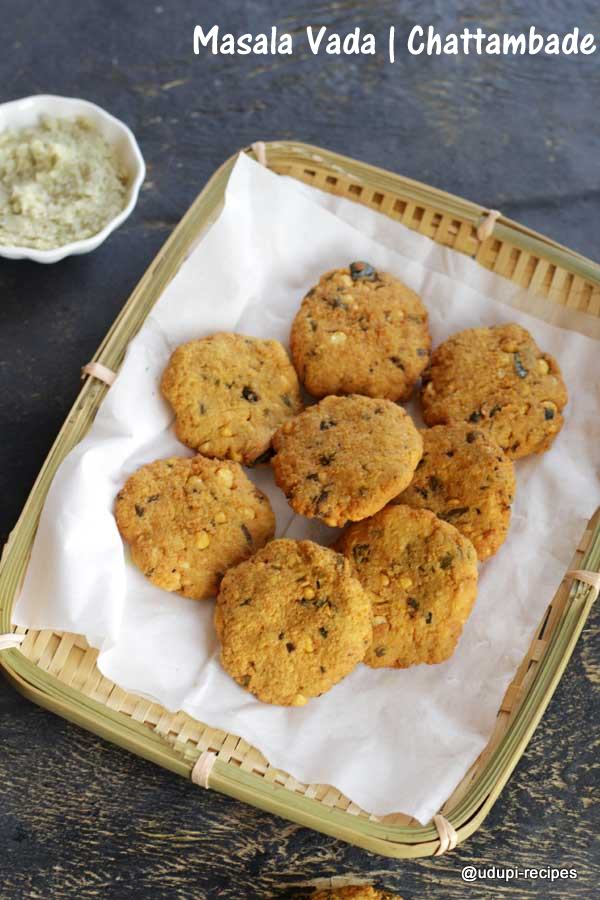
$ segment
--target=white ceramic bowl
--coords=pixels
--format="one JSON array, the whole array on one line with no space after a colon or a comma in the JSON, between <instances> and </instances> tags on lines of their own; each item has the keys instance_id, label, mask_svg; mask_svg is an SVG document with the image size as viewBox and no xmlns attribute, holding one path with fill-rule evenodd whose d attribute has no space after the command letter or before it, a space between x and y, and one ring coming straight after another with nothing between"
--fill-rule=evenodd
<instances>
[{"instance_id":1,"label":"white ceramic bowl","mask_svg":"<svg viewBox=\"0 0 600 900\"><path fill-rule=\"evenodd\" d=\"M0 105L0 132L8 128L17 129L35 125L41 114L52 117L72 119L78 117L83 117L92 122L106 141L113 147L122 166L128 176L128 198L126 204L119 214L108 222L102 230L88 238L72 242L56 248L44 250L28 247L0 245L0 256L12 259L28 259L43 263L54 263L70 255L87 253L99 246L110 234L126 220L135 207L140 189L145 177L145 163L133 133L125 124L96 105L86 100L50 95L35 95Z\"/></svg>"}]
</instances>

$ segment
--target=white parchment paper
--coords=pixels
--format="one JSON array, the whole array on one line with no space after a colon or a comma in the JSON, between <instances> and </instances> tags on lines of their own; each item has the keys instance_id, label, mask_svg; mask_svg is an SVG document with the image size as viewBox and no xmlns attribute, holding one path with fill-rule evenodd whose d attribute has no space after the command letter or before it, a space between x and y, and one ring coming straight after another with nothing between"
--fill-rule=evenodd
<instances>
[{"instance_id":1,"label":"white parchment paper","mask_svg":"<svg viewBox=\"0 0 600 900\"><path fill-rule=\"evenodd\" d=\"M362 807L379 815L402 811L426 823L448 797L488 741L505 690L562 575L598 499L597 461L600 433L597 342L580 334L563 330L510 307L522 301L518 287L376 213L277 177L242 155L232 172L221 217L188 258L131 344L124 363L86 438L67 456L50 487L14 620L18 625L80 632L99 650L100 671L125 689L154 698L170 710L183 709L202 721L240 736L260 749L271 763L304 782L331 783ZM509 537L499 554L481 567L479 596L454 657L444 664L397 671L359 667L331 692L301 708L278 708L260 703L233 682L220 667L212 621L213 601L194 602L153 587L129 561L112 516L113 498L127 477L141 464L172 454L190 454L173 436L171 413L157 389L161 373L175 345L220 329L286 340L301 298L325 270L362 258L396 275L421 294L429 310L434 343L465 327L517 321L530 330L542 348L558 356L570 393L565 425L550 453L517 464L518 487ZM331 530L293 515L267 470L252 474L273 502L280 535L328 540Z\"/></svg>"}]
</instances>

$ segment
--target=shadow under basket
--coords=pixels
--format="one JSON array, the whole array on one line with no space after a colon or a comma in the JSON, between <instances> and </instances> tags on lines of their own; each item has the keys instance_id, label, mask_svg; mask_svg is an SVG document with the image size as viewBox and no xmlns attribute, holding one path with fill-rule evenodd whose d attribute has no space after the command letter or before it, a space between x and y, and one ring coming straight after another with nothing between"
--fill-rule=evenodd
<instances>
[{"instance_id":1,"label":"shadow under basket","mask_svg":"<svg viewBox=\"0 0 600 900\"><path fill-rule=\"evenodd\" d=\"M434 823L424 826L402 813L377 818L358 807L330 785L303 785L282 771L271 767L261 753L239 738L123 690L100 674L96 664L98 652L76 634L20 629L11 625L11 613L25 572L39 517L50 484L60 463L87 432L108 388L89 375L47 458L4 550L0 567L0 634L22 636L5 639L0 665L16 688L34 702L93 732L178 774L204 783L211 788L298 823L388 857L430 856L449 846ZM270 169L381 212L434 241L474 258L480 265L519 284L538 305L537 314L562 324L561 309L586 313L600 326L600 266L505 217L491 217L478 205L427 186L315 147L291 142L275 142L257 147L257 154ZM474 832L485 818L524 751L562 675L598 591L579 579L564 580L548 607L500 707L494 732L483 752L440 811L460 842ZM114 371L120 366L128 344L192 248L218 216L223 203L225 186L235 161L233 156L215 173L145 273L100 346L94 361ZM571 568L596 572L600 569L600 516L597 511L574 551ZM211 763L198 780L199 760Z\"/></svg>"}]
</instances>

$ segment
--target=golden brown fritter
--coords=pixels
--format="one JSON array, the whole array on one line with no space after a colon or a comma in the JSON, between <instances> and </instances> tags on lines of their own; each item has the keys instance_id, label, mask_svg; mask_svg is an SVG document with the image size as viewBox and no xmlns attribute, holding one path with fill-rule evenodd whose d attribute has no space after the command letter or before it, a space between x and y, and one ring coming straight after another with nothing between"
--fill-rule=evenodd
<instances>
[{"instance_id":1,"label":"golden brown fritter","mask_svg":"<svg viewBox=\"0 0 600 900\"><path fill-rule=\"evenodd\" d=\"M327 889L319 891L311 895L310 900L402 900L401 896L380 890L370 885L354 885L344 887Z\"/></svg>"},{"instance_id":2,"label":"golden brown fritter","mask_svg":"<svg viewBox=\"0 0 600 900\"><path fill-rule=\"evenodd\" d=\"M292 358L300 377L309 393L320 398L330 394L360 394L397 400L407 400L429 360L431 342L428 326L428 314L419 297L399 280L386 273L377 271L369 264L357 262L346 268L327 272L304 299L292 325L290 340Z\"/></svg>"},{"instance_id":3,"label":"golden brown fritter","mask_svg":"<svg viewBox=\"0 0 600 900\"><path fill-rule=\"evenodd\" d=\"M567 402L567 391L556 360L539 349L529 332L514 323L484 328L467 329L450 337L434 351L429 369L423 379L424 385L421 396L424 419L428 425L465 422L487 432L512 460L548 450L563 424L562 411Z\"/></svg>"},{"instance_id":4,"label":"golden brown fritter","mask_svg":"<svg viewBox=\"0 0 600 900\"><path fill-rule=\"evenodd\" d=\"M373 606L373 641L365 657L366 664L372 667L389 667L402 668L421 663L440 663L452 655L475 600L477 589L477 558L473 545L450 524L439 519L431 511L414 509L403 505L391 505L371 518L352 525L345 531L336 545L350 562L353 572L370 595Z\"/></svg>"},{"instance_id":5,"label":"golden brown fritter","mask_svg":"<svg viewBox=\"0 0 600 900\"><path fill-rule=\"evenodd\" d=\"M273 433L285 421L302 410L302 405L297 375L282 345L274 340L263 340L231 333L216 333L211 336L181 345L173 353L162 377L161 390L176 413L175 429L177 436L183 443L209 457L226 458L249 465L258 461L269 449Z\"/></svg>"},{"instance_id":6,"label":"golden brown fritter","mask_svg":"<svg viewBox=\"0 0 600 900\"><path fill-rule=\"evenodd\" d=\"M309 541L283 540L272 541L252 558L228 571L222 582L215 613L215 626L222 644L221 659L224 668L238 683L265 703L300 706L328 690L350 672L363 657L371 638L371 606L368 596L351 573L349 565L343 556Z\"/></svg>"},{"instance_id":7,"label":"golden brown fritter","mask_svg":"<svg viewBox=\"0 0 600 900\"><path fill-rule=\"evenodd\" d=\"M393 501L417 508L428 509L452 524L473 543L480 560L486 559L497 551L505 539L510 522L512 503L516 489L513 463L490 437L475 426L457 424L446 426L442 425L421 431L424 446L423 455L410 485Z\"/></svg>"},{"instance_id":8,"label":"golden brown fritter","mask_svg":"<svg viewBox=\"0 0 600 900\"><path fill-rule=\"evenodd\" d=\"M192 458L173 457L143 466L129 478L116 499L115 514L120 533L130 546L132 560L154 584L169 591L175 591L196 600L214 596L221 578L227 569L248 557L273 537L275 526L274 514L266 496L256 489L237 463L196 456Z\"/></svg>"},{"instance_id":9,"label":"golden brown fritter","mask_svg":"<svg viewBox=\"0 0 600 900\"><path fill-rule=\"evenodd\" d=\"M272 463L276 481L285 493L292 508L299 514L319 518L329 525L342 525L348 520L356 521L374 513L381 508L409 484L422 453L422 440L411 419L402 408L390 401L353 395L346 397L329 396L285 424L274 436L273 445L275 452Z\"/></svg>"}]
</instances>

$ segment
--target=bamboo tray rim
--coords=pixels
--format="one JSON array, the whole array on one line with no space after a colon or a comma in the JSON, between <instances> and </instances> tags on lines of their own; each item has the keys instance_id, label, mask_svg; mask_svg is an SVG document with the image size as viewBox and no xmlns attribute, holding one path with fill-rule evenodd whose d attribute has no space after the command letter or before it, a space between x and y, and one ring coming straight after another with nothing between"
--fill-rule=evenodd
<instances>
[{"instance_id":1,"label":"bamboo tray rim","mask_svg":"<svg viewBox=\"0 0 600 900\"><path fill-rule=\"evenodd\" d=\"M296 158L310 153L314 162L324 162L335 168L358 177L369 178L370 184L379 183L386 179L391 179L402 185L405 195L419 201L439 204L443 200L446 211L477 225L489 210L476 202L434 187L425 183L308 143L285 141L265 143L265 150ZM545 256L574 271L577 264L577 274L600 281L600 264L545 235L501 213L494 227L494 237L511 241L529 250L542 252ZM244 150L255 157L251 146ZM307 167L311 164L308 158Z\"/></svg>"},{"instance_id":2,"label":"bamboo tray rim","mask_svg":"<svg viewBox=\"0 0 600 900\"><path fill-rule=\"evenodd\" d=\"M579 582L573 584L565 610L514 721L460 802L447 815L462 840L476 829L503 788L538 723L563 672L592 605L593 589ZM233 764L217 760L210 779L212 788L382 854L396 856L428 856L438 847L439 839L434 826L396 825L360 818L265 781L261 776L245 772ZM171 770L189 777L196 757L187 759L145 725L72 689L36 665L15 648L0 653L0 665L18 690L39 704ZM178 269L193 241L186 238L186 226L196 225L201 233L214 221L221 205L228 176L238 156L237 152L218 168L149 267L102 342L93 360L115 368L134 334L170 279L164 275L169 261L176 257ZM308 167L318 159L334 170L368 182L369 186L392 183L403 194L476 224L485 211L482 207L423 184L310 145L286 141L265 144L269 161L302 158ZM71 429L80 432L74 444L82 438L107 389L87 379L47 458L5 548L0 566L0 632L11 630L10 614L19 589L8 590L5 575L18 542L31 546L37 522L30 514L46 473L55 469L71 448L59 447L61 438ZM502 217L494 235L526 247L579 275L600 284L600 266L549 239ZM600 520L595 528L582 566L600 568ZM115 337L127 322L129 329L125 343Z\"/></svg>"}]
</instances>

